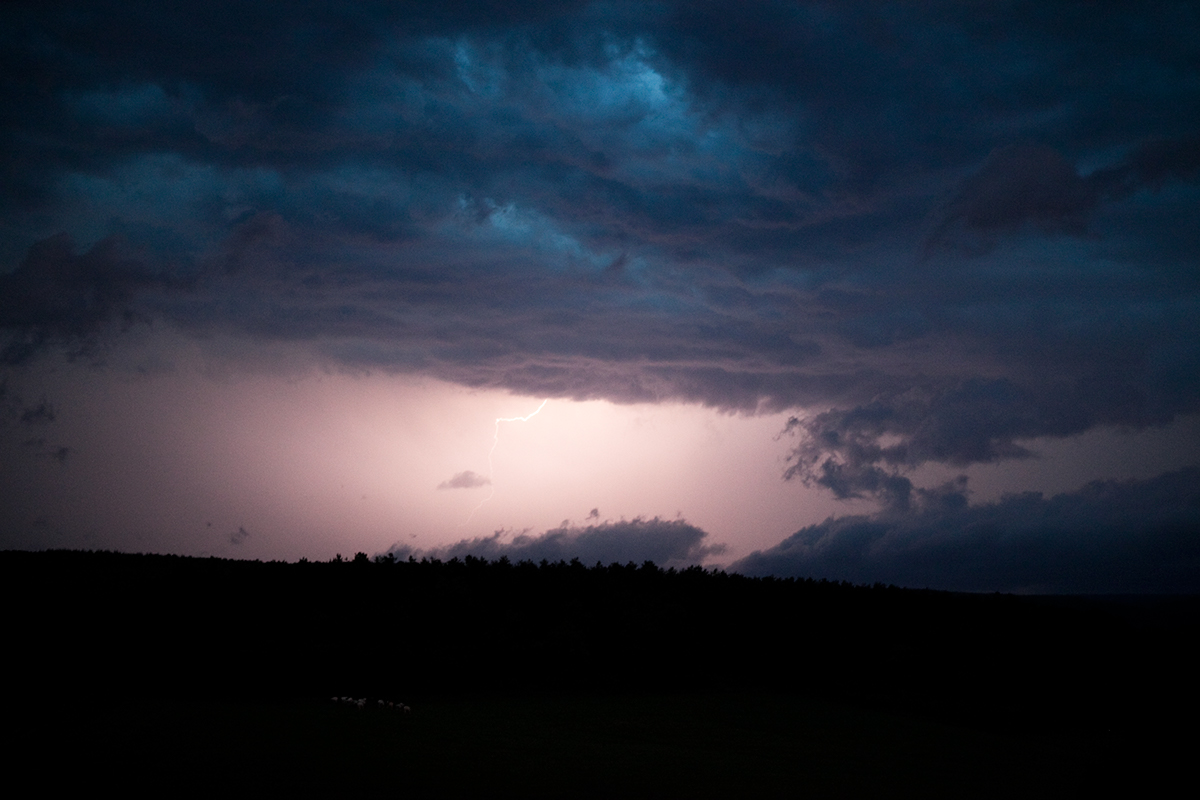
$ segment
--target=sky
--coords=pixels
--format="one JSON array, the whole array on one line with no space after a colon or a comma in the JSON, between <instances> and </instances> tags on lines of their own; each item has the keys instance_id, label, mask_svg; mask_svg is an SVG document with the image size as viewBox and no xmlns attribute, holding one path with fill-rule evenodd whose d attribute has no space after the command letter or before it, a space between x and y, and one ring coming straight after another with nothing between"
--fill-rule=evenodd
<instances>
[{"instance_id":1,"label":"sky","mask_svg":"<svg viewBox=\"0 0 1200 800\"><path fill-rule=\"evenodd\" d=\"M164 4L123 2L5 3L0 10L0 548L81 548L290 560L352 554L637 562L969 591L1060 592L1200 592L1200 6L1194 3L218 2Z\"/></svg>"}]
</instances>

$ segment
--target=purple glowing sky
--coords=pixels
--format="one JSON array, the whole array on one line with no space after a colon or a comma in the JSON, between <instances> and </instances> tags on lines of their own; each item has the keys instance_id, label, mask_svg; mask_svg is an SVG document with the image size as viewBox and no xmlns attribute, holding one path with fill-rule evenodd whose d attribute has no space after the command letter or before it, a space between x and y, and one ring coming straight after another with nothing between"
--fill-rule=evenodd
<instances>
[{"instance_id":1,"label":"purple glowing sky","mask_svg":"<svg viewBox=\"0 0 1200 800\"><path fill-rule=\"evenodd\" d=\"M382 552L718 564L747 571L989 591L1200 591L1200 12L1190 4L982 4L572 3L452 4L79 3L5 5L1 18L4 195L0 218L0 548L82 547L283 559Z\"/></svg>"}]
</instances>

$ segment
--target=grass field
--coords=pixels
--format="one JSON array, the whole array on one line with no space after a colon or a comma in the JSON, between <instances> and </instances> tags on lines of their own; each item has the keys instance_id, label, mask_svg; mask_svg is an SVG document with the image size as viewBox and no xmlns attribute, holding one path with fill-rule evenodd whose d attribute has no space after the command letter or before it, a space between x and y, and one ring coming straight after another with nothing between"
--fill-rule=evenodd
<instances>
[{"instance_id":1,"label":"grass field","mask_svg":"<svg viewBox=\"0 0 1200 800\"><path fill-rule=\"evenodd\" d=\"M1051 797L1073 797L1094 761L1088 747L1068 735L1001 735L836 705L789 695L695 695L499 697L416 701L410 715L354 708L324 700L210 702L148 699L91 703L49 711L32 723L27 755L60 765L45 772L42 787L99 789L106 786L139 793L357 797L465 796L586 797Z\"/></svg>"}]
</instances>

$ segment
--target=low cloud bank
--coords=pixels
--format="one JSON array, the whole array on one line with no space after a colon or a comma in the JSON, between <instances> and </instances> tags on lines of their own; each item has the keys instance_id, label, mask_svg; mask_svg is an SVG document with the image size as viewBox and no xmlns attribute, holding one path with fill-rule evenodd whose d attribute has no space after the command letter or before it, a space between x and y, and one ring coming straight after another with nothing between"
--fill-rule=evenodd
<instances>
[{"instance_id":1,"label":"low cloud bank","mask_svg":"<svg viewBox=\"0 0 1200 800\"><path fill-rule=\"evenodd\" d=\"M423 557L446 560L468 556L494 560L507 556L511 561L555 562L577 558L586 565L651 561L661 567L681 567L700 563L705 557L725 552L724 544L705 544L708 533L682 520L645 519L640 517L627 521L609 522L581 527L566 524L539 535L519 534L507 540L505 531L497 531L493 536L468 539L443 547L421 550L399 543L387 551L398 558Z\"/></svg>"},{"instance_id":2,"label":"low cloud bank","mask_svg":"<svg viewBox=\"0 0 1200 800\"><path fill-rule=\"evenodd\" d=\"M998 502L969 507L962 482L924 493L905 511L894 507L875 515L832 518L802 529L771 549L756 552L730 566L729 570L752 576L770 575L825 578L862 583L884 582L905 586L967 591L1006 591L1036 593L1200 593L1200 467L1190 467L1143 481L1095 481L1077 491L1047 498L1035 492L1006 496Z\"/></svg>"}]
</instances>

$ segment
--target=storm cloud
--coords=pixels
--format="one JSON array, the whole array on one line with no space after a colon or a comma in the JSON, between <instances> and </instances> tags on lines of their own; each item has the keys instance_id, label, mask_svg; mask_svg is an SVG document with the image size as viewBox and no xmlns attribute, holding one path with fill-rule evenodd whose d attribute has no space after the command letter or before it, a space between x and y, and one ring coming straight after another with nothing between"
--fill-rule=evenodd
<instances>
[{"instance_id":1,"label":"storm cloud","mask_svg":"<svg viewBox=\"0 0 1200 800\"><path fill-rule=\"evenodd\" d=\"M997 502L970 506L967 501L965 481L918 493L910 510L886 510L875 515L832 518L798 531L773 548L753 554L731 565L729 569L751 575L797 576L966 591L1011 591L1033 593L1194 592L1200 590L1200 469L1188 468L1144 481L1097 481L1078 491L1047 497L1035 492L1007 496Z\"/></svg>"},{"instance_id":2,"label":"storm cloud","mask_svg":"<svg viewBox=\"0 0 1200 800\"><path fill-rule=\"evenodd\" d=\"M14 370L52 350L97 360L132 327L298 347L319 367L407 373L541 397L696 403L733 412L795 411L786 476L902 510L914 502L909 472L927 462L960 466L1026 457L1028 439L1072 436L1107 425L1139 429L1200 412L1200 11L1192 4L973 3L668 3L616 7L600 3L453 3L172 4L78 2L54 5L9 3L0 11L2 198L0 361Z\"/></svg>"}]
</instances>

